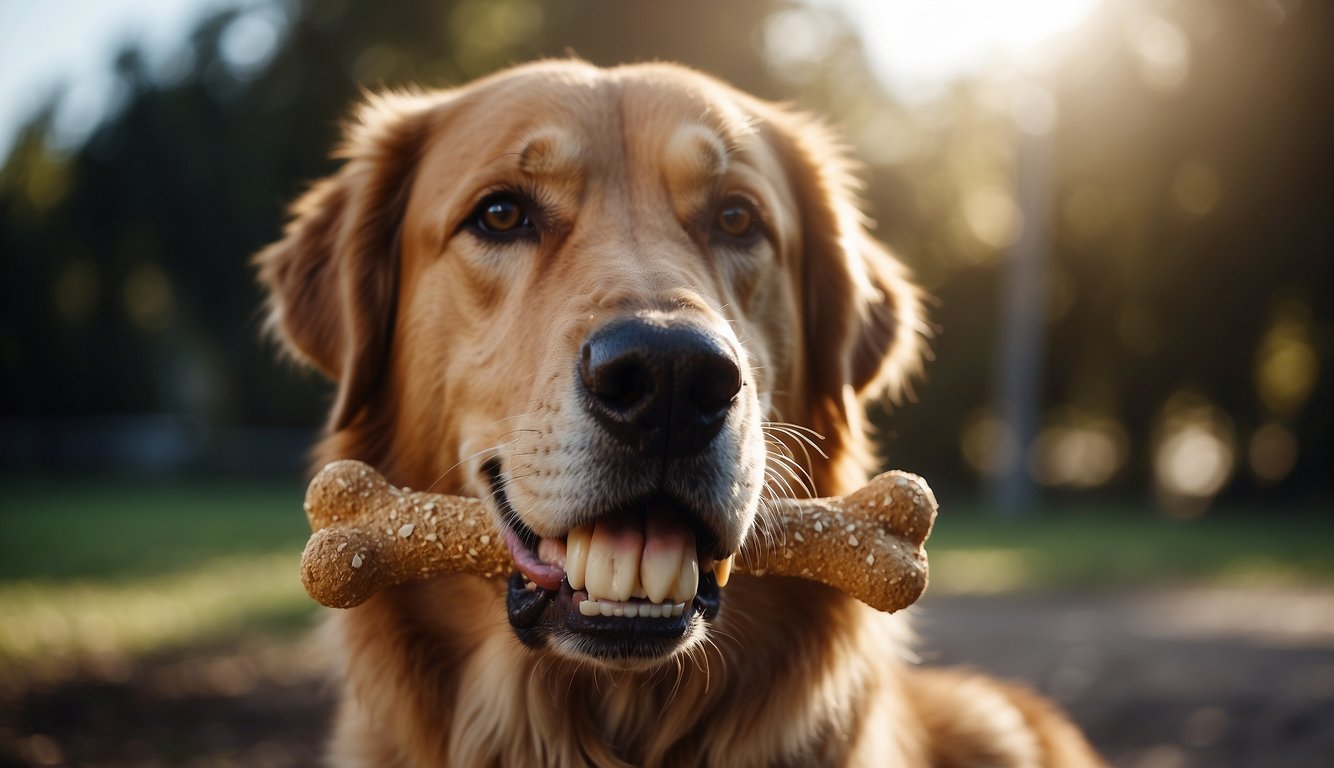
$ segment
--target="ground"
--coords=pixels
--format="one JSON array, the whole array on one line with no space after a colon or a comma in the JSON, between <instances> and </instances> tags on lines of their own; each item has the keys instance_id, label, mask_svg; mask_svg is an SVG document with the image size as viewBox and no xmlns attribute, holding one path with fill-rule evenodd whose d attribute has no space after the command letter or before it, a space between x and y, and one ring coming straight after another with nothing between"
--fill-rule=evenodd
<instances>
[{"instance_id":1,"label":"ground","mask_svg":"<svg viewBox=\"0 0 1334 768\"><path fill-rule=\"evenodd\" d=\"M1334 755L1334 591L1196 588L1107 593L951 597L923 601L924 660L930 663L968 664L1006 678L1025 681L1062 704L1114 766L1141 768L1328 768Z\"/></svg>"},{"instance_id":2,"label":"ground","mask_svg":"<svg viewBox=\"0 0 1334 768\"><path fill-rule=\"evenodd\" d=\"M1223 587L929 596L916 608L924 663L964 664L1028 683L1060 702L1114 765L1129 768L1325 768L1334 754L1334 588L1223 589ZM56 684L8 694L0 702L0 766L53 765L142 766L301 766L315 764L332 700L320 677L320 662L299 630L159 655Z\"/></svg>"}]
</instances>

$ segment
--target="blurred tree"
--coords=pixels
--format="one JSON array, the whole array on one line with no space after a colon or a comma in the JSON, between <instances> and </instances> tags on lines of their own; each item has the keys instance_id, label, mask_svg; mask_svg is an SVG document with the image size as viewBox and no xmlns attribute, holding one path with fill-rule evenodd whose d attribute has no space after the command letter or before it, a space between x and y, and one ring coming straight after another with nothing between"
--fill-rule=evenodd
<instances>
[{"instance_id":1,"label":"blurred tree","mask_svg":"<svg viewBox=\"0 0 1334 768\"><path fill-rule=\"evenodd\" d=\"M1053 485L1150 488L1165 423L1187 402L1215 405L1234 464L1226 492L1329 494L1331 456L1331 202L1331 5L1308 3L1277 24L1259 4L1218 5L1202 0L1105 2L1077 56L1047 81L1058 106L1043 402L1052 431L1033 457L1006 453L1005 430L990 405L1001 260L1024 226L1014 213L1012 96L994 76L963 81L937 102L910 108L890 98L868 64L861 37L835 5L777 0L642 2L611 0L464 0L379 4L315 0L289 4L253 4L206 19L166 73L127 50L116 65L125 105L79 147L63 149L53 140L55 103L32 118L0 172L0 292L0 419L184 412L218 426L315 426L321 418L329 387L273 362L274 351L259 342L260 300L246 257L280 233L283 207L311 180L329 172L339 121L364 89L412 85L448 86L533 57L577 55L599 64L662 58L686 62L767 98L787 98L831 119L866 163L867 211L934 298L935 354L917 403L877 415L889 459L954 487L967 487L1000 462L1069 459L1099 436L1114 454L1106 472L1069 475L1034 466ZM1270 455L1268 470L1255 470L1254 455Z\"/></svg>"}]
</instances>

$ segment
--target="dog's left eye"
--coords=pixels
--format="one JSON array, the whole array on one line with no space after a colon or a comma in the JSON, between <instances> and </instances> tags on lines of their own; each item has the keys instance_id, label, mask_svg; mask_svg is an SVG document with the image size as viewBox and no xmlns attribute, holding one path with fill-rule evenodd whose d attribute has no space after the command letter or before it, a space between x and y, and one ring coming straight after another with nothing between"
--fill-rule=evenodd
<instances>
[{"instance_id":1,"label":"dog's left eye","mask_svg":"<svg viewBox=\"0 0 1334 768\"><path fill-rule=\"evenodd\" d=\"M725 200L717 209L713 224L714 228L718 234L727 240L744 245L753 244L763 234L760 218L753 203L743 197L732 197Z\"/></svg>"},{"instance_id":2,"label":"dog's left eye","mask_svg":"<svg viewBox=\"0 0 1334 768\"><path fill-rule=\"evenodd\" d=\"M488 195L480 202L470 218L470 225L480 234L493 238L507 239L532 234L535 230L524 201L514 194L505 192Z\"/></svg>"}]
</instances>

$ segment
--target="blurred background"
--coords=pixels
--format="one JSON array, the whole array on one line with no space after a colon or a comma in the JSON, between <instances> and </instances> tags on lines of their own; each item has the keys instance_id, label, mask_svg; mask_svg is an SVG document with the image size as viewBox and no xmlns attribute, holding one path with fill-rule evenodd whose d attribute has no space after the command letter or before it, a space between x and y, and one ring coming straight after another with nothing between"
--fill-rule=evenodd
<instances>
[{"instance_id":1,"label":"blurred background","mask_svg":"<svg viewBox=\"0 0 1334 768\"><path fill-rule=\"evenodd\" d=\"M0 765L311 765L332 701L307 632L318 617L295 577L306 528L300 505L309 448L333 391L320 377L283 363L260 335L260 298L247 258L280 234L285 204L335 166L328 158L342 119L365 91L411 84L449 86L537 56L577 56L599 64L662 59L689 63L763 97L794 102L838 128L863 166L865 212L931 296L933 358L909 399L873 410L887 464L924 474L943 504L932 543L932 587L919 612L926 661L968 664L1026 682L1060 701L1117 766L1327 766L1334 751L1334 180L1334 6L1311 0L763 0L648 2L601 0L407 0L390 4L329 0L0 0L0 632Z\"/></svg>"}]
</instances>

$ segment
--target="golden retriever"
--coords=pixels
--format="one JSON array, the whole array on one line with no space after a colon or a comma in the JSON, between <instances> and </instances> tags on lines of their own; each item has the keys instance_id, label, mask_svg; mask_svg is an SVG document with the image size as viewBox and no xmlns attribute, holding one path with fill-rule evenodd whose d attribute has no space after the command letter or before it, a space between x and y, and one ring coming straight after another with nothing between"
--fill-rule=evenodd
<instances>
[{"instance_id":1,"label":"golden retriever","mask_svg":"<svg viewBox=\"0 0 1334 768\"><path fill-rule=\"evenodd\" d=\"M912 666L903 622L811 581L737 576L723 589L729 558L764 517L768 496L842 494L862 485L871 464L862 401L899 390L920 362L924 321L917 293L900 266L868 234L849 189L854 184L834 141L813 120L676 65L652 64L603 69L572 60L516 67L459 89L373 97L348 127L341 169L299 198L283 238L256 256L273 327L292 353L334 379L338 392L316 460L355 458L371 463L398 485L487 498L514 557L516 571L506 582L454 575L395 588L332 618L327 630L340 658L341 697L328 758L334 766L1068 766L1100 764L1077 731L1042 700L1020 689L964 673Z\"/></svg>"}]
</instances>

